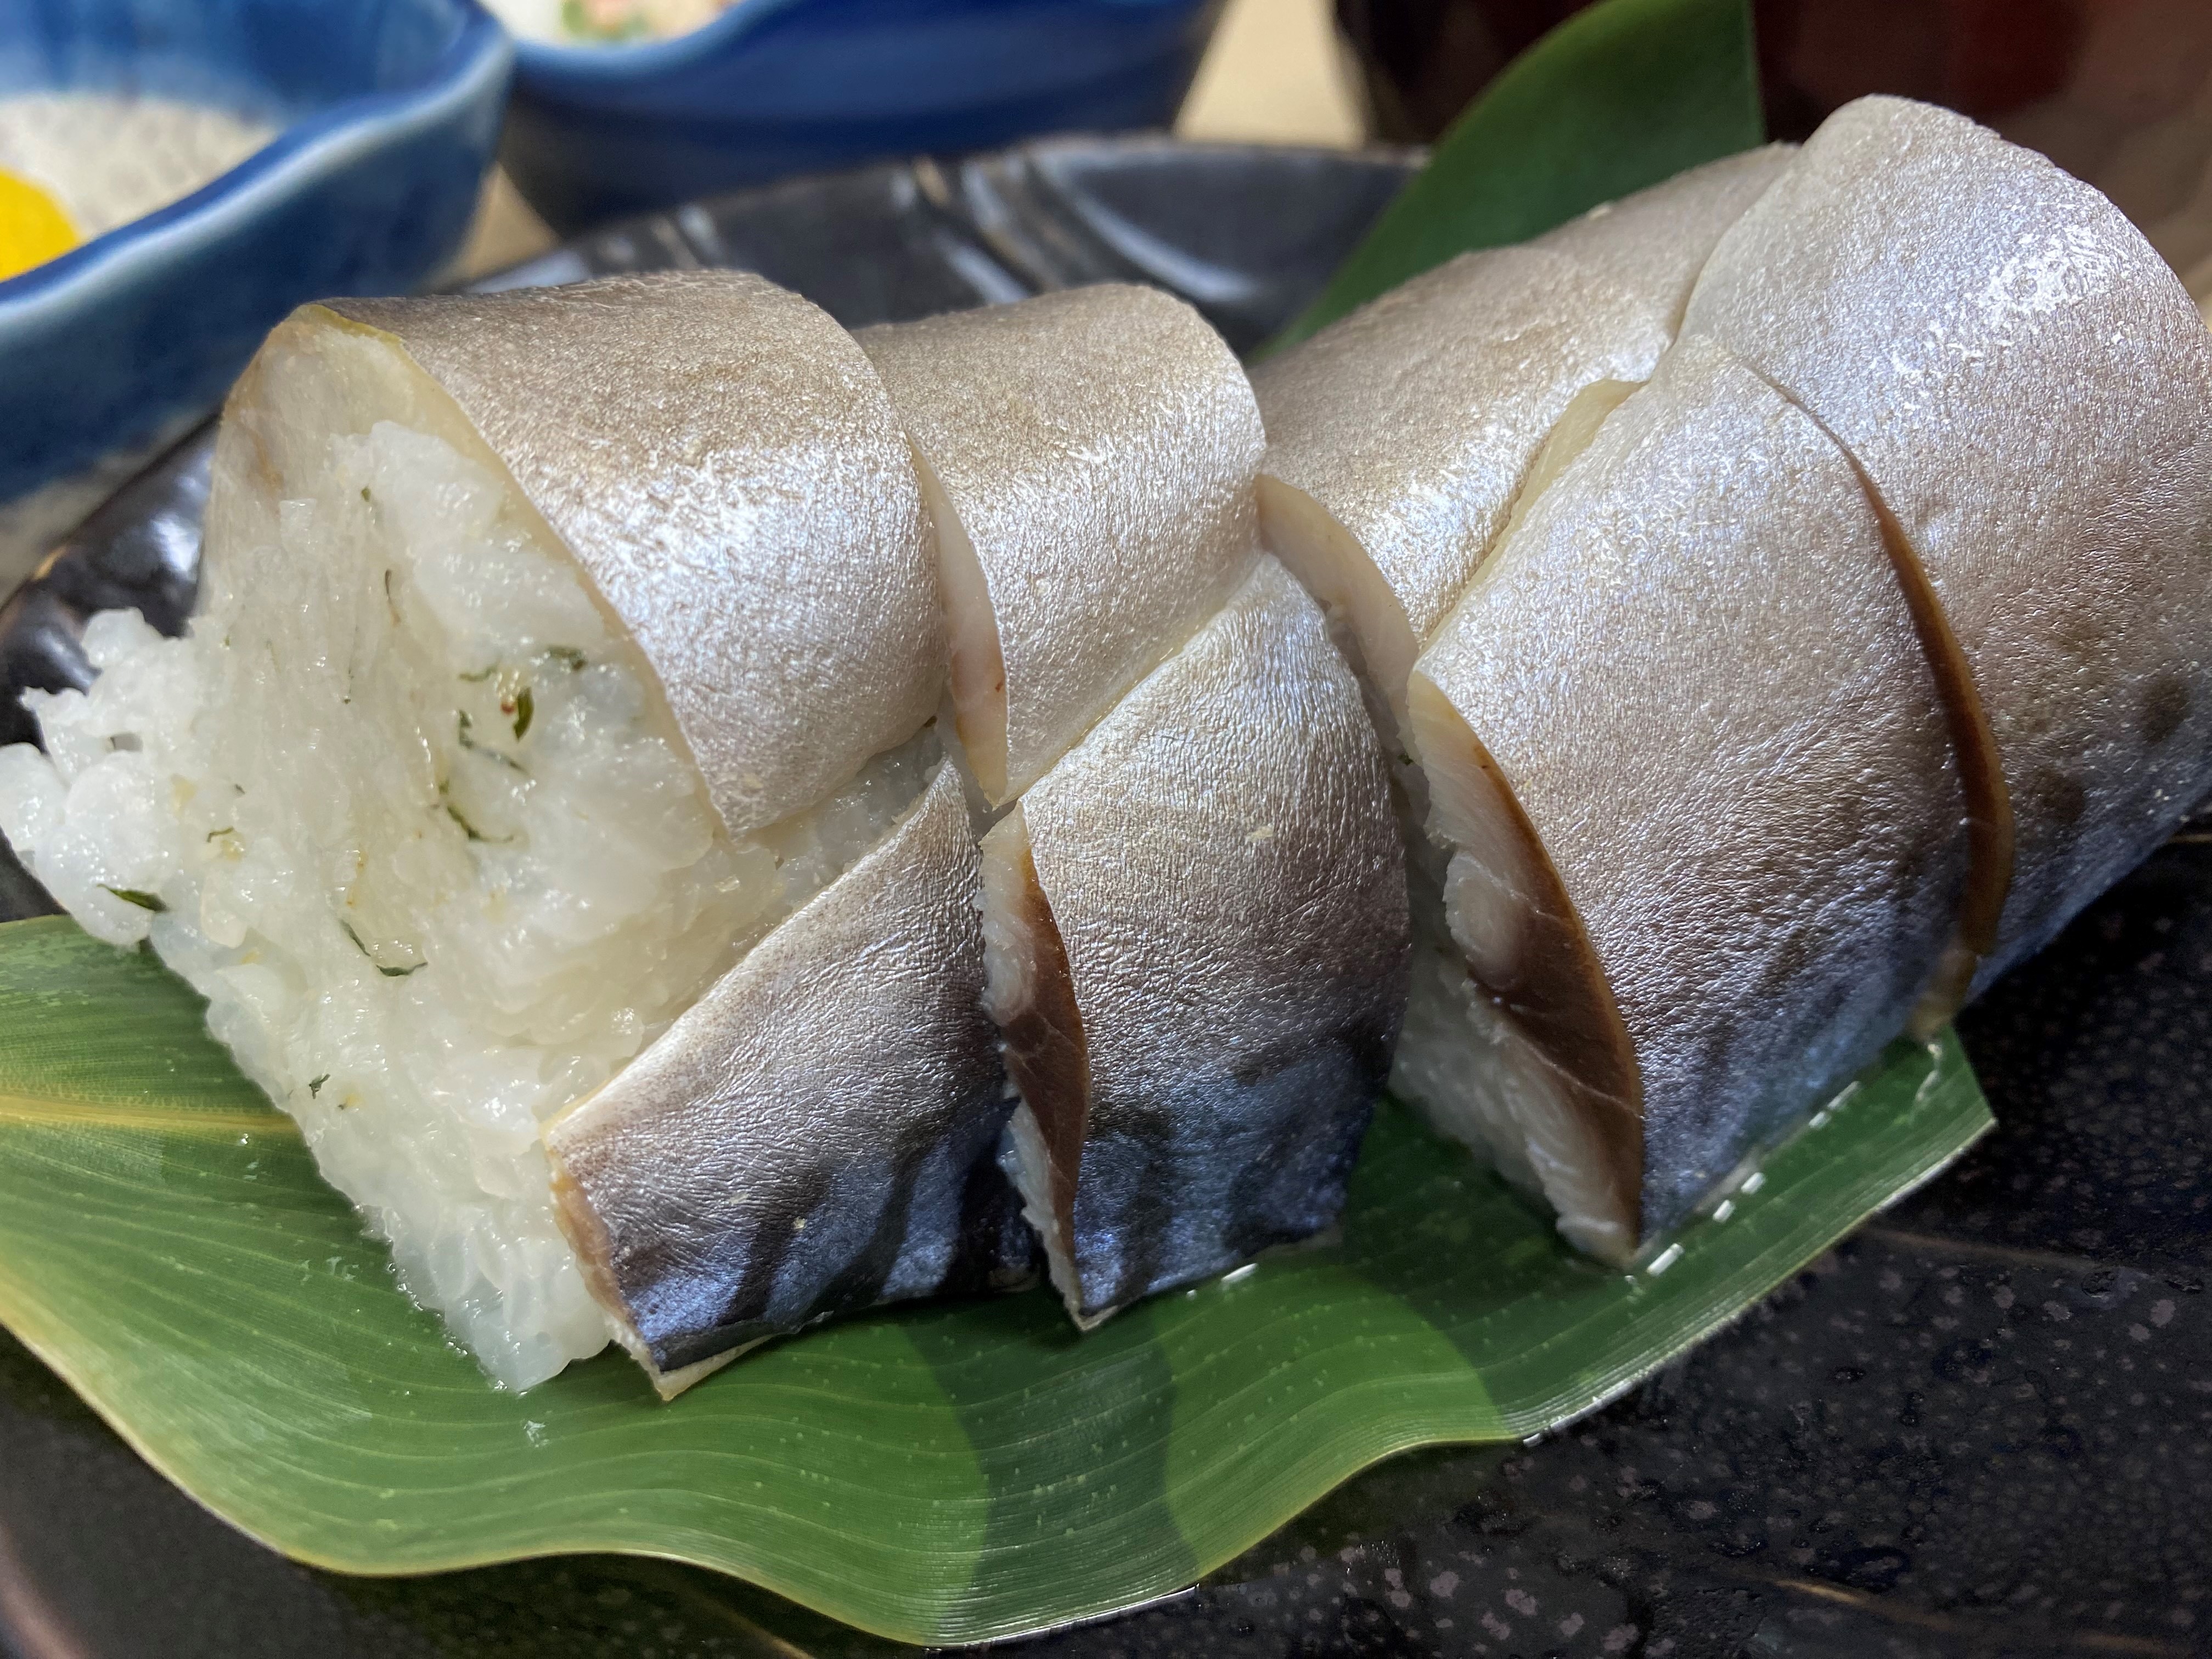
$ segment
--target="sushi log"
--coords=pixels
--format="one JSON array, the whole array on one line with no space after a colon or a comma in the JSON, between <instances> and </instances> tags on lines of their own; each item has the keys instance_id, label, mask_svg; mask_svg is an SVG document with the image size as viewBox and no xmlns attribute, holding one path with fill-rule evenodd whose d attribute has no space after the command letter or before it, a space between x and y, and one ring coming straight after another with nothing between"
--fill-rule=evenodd
<instances>
[{"instance_id":1,"label":"sushi log","mask_svg":"<svg viewBox=\"0 0 2212 1659\"><path fill-rule=\"evenodd\" d=\"M842 1278L810 1246L803 1274L697 1300L697 1331L634 1316L624 1273L655 1227L690 1244L696 1187L729 1170L726 1087L698 1103L699 1139L655 1131L675 1158L661 1215L630 1186L595 1229L592 1181L620 1164L588 1133L677 1077L706 1076L716 1007L774 994L773 975L848 944L859 893L883 894L884 952L973 927L972 891L914 846L942 816L934 727L945 654L936 574L907 446L866 360L823 313L755 277L701 274L525 294L307 307L274 331L229 398L216 460L199 605L186 639L160 641L131 612L96 617L86 641L100 676L87 693L34 699L48 750L0 752L0 828L51 891L96 935L145 940L210 1000L210 1026L276 1103L299 1120L322 1170L390 1243L402 1278L505 1384L527 1387L607 1340L596 1284L623 1331L647 1324L656 1365L689 1364L707 1342L804 1322L816 1287L829 1306L916 1284L934 1258L909 1232L885 1264L889 1210L941 1218L944 1149L998 1131L989 1066L957 1022L927 1026L941 1051L884 1078L867 1102L884 1130L853 1215L809 1217L854 1252ZM651 1074L563 1131L578 1169L563 1236L540 1127L644 1055ZM763 1161L747 1183L794 1191L820 1164L817 1147L743 1141ZM912 1011L912 988L891 974L872 1017L848 983L841 1006L876 1030Z\"/></svg>"},{"instance_id":2,"label":"sushi log","mask_svg":"<svg viewBox=\"0 0 2212 1659\"><path fill-rule=\"evenodd\" d=\"M1436 1118L1543 1193L1580 1247L1619 1262L1685 1219L1708 1189L1874 1056L1904 1024L1954 923L1965 877L1964 799L1937 684L1856 473L1814 422L1715 344L1692 338L1670 351L1484 568L1411 678L1409 721L1440 836L1454 848L1443 888L1449 936L1423 939L1400 1075Z\"/></svg>"},{"instance_id":3,"label":"sushi log","mask_svg":"<svg viewBox=\"0 0 2212 1659\"><path fill-rule=\"evenodd\" d=\"M960 735L998 818L983 840L989 995L1020 1099L1010 1162L1070 1312L1086 1326L1144 1293L1201 1278L1329 1225L1385 1072L1403 1005L1406 902L1379 750L1354 681L1325 635L1320 615L1278 564L1257 556L1253 484L1264 441L1248 381L1220 339L1189 308L1157 292L1109 285L860 335L915 443L942 559Z\"/></svg>"},{"instance_id":4,"label":"sushi log","mask_svg":"<svg viewBox=\"0 0 2212 1659\"><path fill-rule=\"evenodd\" d=\"M1189 307L1156 289L1103 284L861 333L857 338L884 380L914 446L937 537L951 633L951 689L959 735L981 789L993 805L1003 805L1042 775L1135 683L1192 635L1237 589L1254 559L1252 481L1265 442L1248 381L1227 346Z\"/></svg>"},{"instance_id":5,"label":"sushi log","mask_svg":"<svg viewBox=\"0 0 2212 1659\"><path fill-rule=\"evenodd\" d=\"M1387 1068L1404 1006L1407 924L1403 866L1381 754L1356 681L1331 644L1319 609L1273 559L1262 559L1229 605L1131 693L992 829L983 842L990 1010L1006 1035L1006 1062L1024 1103L1015 1115L1017 1178L1070 1314L1086 1327L1140 1295L1205 1277L1331 1225Z\"/></svg>"},{"instance_id":6,"label":"sushi log","mask_svg":"<svg viewBox=\"0 0 2212 1659\"><path fill-rule=\"evenodd\" d=\"M1951 697L1976 824L1976 874L1953 964L1927 1017L1940 1021L1961 999L2047 942L2085 903L2143 857L2212 785L2212 334L2175 276L2113 204L2041 158L1949 112L1893 98L1866 98L1833 114L1770 191L1722 240L1692 295L1684 329L1718 339L1809 413L1850 455L1889 526L1894 554Z\"/></svg>"},{"instance_id":7,"label":"sushi log","mask_svg":"<svg viewBox=\"0 0 2212 1659\"><path fill-rule=\"evenodd\" d=\"M1255 371L1254 381L1269 443L1258 495L1267 542L1352 637L1367 675L1393 717L1402 720L1406 677L1524 497L1534 498L1635 385L1645 380L1673 337L1692 283L1713 245L1788 161L1790 148L1778 145L1715 162L1573 222L1529 244L1466 254L1403 285Z\"/></svg>"}]
</instances>

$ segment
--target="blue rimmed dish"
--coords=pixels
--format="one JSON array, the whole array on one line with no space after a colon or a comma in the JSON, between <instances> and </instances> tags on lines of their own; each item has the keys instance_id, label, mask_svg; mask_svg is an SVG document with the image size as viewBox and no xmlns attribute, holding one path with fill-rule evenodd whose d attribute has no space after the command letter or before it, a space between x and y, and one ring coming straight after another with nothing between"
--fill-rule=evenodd
<instances>
[{"instance_id":1,"label":"blue rimmed dish","mask_svg":"<svg viewBox=\"0 0 2212 1659\"><path fill-rule=\"evenodd\" d=\"M272 142L200 189L0 284L0 504L154 440L213 405L269 329L296 304L323 295L400 292L422 286L459 248L495 143L512 65L511 43L470 0L28 0L0 8L0 95L55 90L157 95L229 109L276 127Z\"/></svg>"},{"instance_id":2,"label":"blue rimmed dish","mask_svg":"<svg viewBox=\"0 0 2212 1659\"><path fill-rule=\"evenodd\" d=\"M969 151L1051 131L1106 131L1167 125L1193 78L1223 0L739 0L703 27L670 40L617 46L519 44L517 83L501 159L526 198L558 229L571 233L613 215L647 210L791 174L822 171L884 157Z\"/></svg>"}]
</instances>

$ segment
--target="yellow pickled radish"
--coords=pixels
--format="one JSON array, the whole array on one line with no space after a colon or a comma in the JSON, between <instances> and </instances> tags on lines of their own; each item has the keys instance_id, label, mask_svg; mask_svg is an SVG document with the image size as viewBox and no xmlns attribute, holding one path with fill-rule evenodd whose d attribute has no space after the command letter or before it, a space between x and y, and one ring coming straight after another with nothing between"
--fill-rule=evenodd
<instances>
[{"instance_id":1,"label":"yellow pickled radish","mask_svg":"<svg viewBox=\"0 0 2212 1659\"><path fill-rule=\"evenodd\" d=\"M44 189L21 177L0 169L0 280L5 280L50 260L77 246L81 238L65 210Z\"/></svg>"}]
</instances>

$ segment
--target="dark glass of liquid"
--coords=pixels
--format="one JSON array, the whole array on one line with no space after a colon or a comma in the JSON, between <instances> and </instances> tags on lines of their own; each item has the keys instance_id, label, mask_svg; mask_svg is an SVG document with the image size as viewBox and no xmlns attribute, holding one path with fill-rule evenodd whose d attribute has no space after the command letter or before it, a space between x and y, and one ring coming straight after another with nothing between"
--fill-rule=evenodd
<instances>
[{"instance_id":1,"label":"dark glass of liquid","mask_svg":"<svg viewBox=\"0 0 2212 1659\"><path fill-rule=\"evenodd\" d=\"M2061 94L2074 76L2093 34L2093 14L2130 25L2114 32L2136 38L2112 43L2131 51L2163 40L2188 59L2212 44L2212 6L2200 0L1754 0L1768 121L1775 138L1802 138L1836 106L1868 92L1891 92L1945 104L1989 122ZM1376 137L1401 143L1432 140L1501 67L1587 0L1336 0L1339 22L1361 61Z\"/></svg>"},{"instance_id":2,"label":"dark glass of liquid","mask_svg":"<svg viewBox=\"0 0 2212 1659\"><path fill-rule=\"evenodd\" d=\"M2212 0L1753 0L1769 136L1801 140L1838 106L1869 92L1902 94L1951 106L2045 154L2108 196L2135 221L2202 301L2212 307ZM1431 142L1510 60L1587 0L1335 0L1339 22L1360 62L1373 136L1399 143Z\"/></svg>"}]
</instances>

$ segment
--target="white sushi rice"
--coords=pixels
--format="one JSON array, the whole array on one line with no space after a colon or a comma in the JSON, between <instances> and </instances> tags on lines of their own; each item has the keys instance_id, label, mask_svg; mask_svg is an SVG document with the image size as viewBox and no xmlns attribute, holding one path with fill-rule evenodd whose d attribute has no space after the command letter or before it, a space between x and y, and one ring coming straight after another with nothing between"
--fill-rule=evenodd
<instances>
[{"instance_id":1,"label":"white sushi rice","mask_svg":"<svg viewBox=\"0 0 2212 1659\"><path fill-rule=\"evenodd\" d=\"M274 125L222 108L167 99L70 90L31 92L0 96L0 168L40 185L61 205L81 236L88 240L188 196L264 147L276 135Z\"/></svg>"},{"instance_id":2,"label":"white sushi rice","mask_svg":"<svg viewBox=\"0 0 2212 1659\"><path fill-rule=\"evenodd\" d=\"M555 1221L539 1125L609 1078L673 1020L760 935L878 841L922 787L935 752L926 733L802 819L739 842L725 834L644 663L602 611L580 571L499 477L437 440L385 422L366 437L337 438L316 498L283 502L276 545L223 550L186 639L162 640L132 611L95 617L84 641L99 677L88 693L28 694L47 749L0 749L0 830L54 897L94 934L122 946L143 940L209 1000L209 1026L273 1101L298 1121L325 1176L362 1208L412 1296L439 1312L499 1382L523 1389L603 1346L610 1332Z\"/></svg>"}]
</instances>

